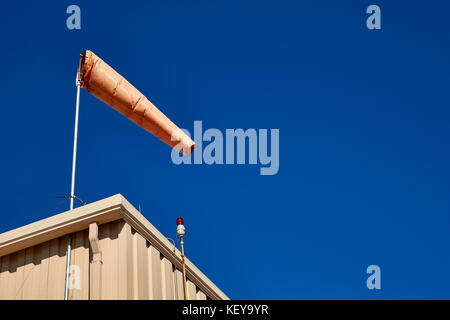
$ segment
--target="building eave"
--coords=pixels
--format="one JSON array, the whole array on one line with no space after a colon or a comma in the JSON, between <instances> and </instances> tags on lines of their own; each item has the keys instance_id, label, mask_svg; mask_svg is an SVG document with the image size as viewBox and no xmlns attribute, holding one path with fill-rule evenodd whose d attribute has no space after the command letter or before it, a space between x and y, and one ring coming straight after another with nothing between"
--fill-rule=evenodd
<instances>
[{"instance_id":1,"label":"building eave","mask_svg":"<svg viewBox=\"0 0 450 320\"><path fill-rule=\"evenodd\" d=\"M0 235L0 257L68 234L89 228L89 224L96 222L98 225L121 219L125 220L129 224L140 234L161 252L167 258L171 261L174 261L173 245L137 210L120 194L115 195L77 208L24 226L4 233ZM186 273L188 278L192 281L208 296L213 299L225 300L229 299L215 284L186 258ZM176 262L177 268L181 269L181 253L176 249Z\"/></svg>"}]
</instances>

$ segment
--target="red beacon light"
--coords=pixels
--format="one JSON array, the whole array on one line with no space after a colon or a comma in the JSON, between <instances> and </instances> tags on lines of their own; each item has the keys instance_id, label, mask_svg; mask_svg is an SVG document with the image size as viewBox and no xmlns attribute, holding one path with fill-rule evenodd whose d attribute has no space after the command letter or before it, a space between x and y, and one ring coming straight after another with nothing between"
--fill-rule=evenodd
<instances>
[{"instance_id":1,"label":"red beacon light","mask_svg":"<svg viewBox=\"0 0 450 320\"><path fill-rule=\"evenodd\" d=\"M185 234L185 229L183 220L180 216L178 219L177 217L177 236L179 237L183 237Z\"/></svg>"}]
</instances>

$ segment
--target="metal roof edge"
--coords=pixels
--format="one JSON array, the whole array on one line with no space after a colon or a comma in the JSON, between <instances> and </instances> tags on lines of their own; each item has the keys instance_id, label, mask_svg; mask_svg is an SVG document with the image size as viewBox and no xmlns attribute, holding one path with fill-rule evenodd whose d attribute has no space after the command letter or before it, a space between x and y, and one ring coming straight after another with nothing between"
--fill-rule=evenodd
<instances>
[{"instance_id":1,"label":"metal roof edge","mask_svg":"<svg viewBox=\"0 0 450 320\"><path fill-rule=\"evenodd\" d=\"M0 234L0 257L46 241L88 228L90 223L95 222L102 224L121 219L125 220L129 224L140 234L161 252L167 258L173 262L174 258L173 251L173 245L133 206L121 194L117 194L110 197L55 215L4 233ZM218 287L191 262L185 257L187 277L193 282L208 296L213 299L226 300L230 300ZM177 268L181 269L181 252L176 248L176 264Z\"/></svg>"},{"instance_id":2,"label":"metal roof edge","mask_svg":"<svg viewBox=\"0 0 450 320\"><path fill-rule=\"evenodd\" d=\"M110 222L121 218L120 212L121 210L122 196L119 194L70 210L61 213L18 228L0 234L0 256L15 252L34 245L75 232L88 228L89 224L93 222L104 223Z\"/></svg>"}]
</instances>

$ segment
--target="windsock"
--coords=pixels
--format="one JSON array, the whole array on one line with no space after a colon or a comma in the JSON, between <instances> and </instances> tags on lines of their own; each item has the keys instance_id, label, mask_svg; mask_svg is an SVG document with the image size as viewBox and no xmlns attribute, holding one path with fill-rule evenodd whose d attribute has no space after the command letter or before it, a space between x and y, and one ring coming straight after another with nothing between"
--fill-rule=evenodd
<instances>
[{"instance_id":1,"label":"windsock","mask_svg":"<svg viewBox=\"0 0 450 320\"><path fill-rule=\"evenodd\" d=\"M190 155L195 146L194 142L140 92L123 77L91 51L85 50L81 56L78 75L78 79L82 88L86 88L87 91L135 123L178 151L186 156Z\"/></svg>"}]
</instances>

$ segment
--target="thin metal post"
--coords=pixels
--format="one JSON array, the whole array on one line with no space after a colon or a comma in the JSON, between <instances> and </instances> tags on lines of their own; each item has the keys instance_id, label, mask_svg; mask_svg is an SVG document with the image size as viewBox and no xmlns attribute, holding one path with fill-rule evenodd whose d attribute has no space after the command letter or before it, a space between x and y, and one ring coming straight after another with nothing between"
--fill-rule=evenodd
<instances>
[{"instance_id":1,"label":"thin metal post","mask_svg":"<svg viewBox=\"0 0 450 320\"><path fill-rule=\"evenodd\" d=\"M74 198L75 180L76 164L77 142L78 125L79 113L80 88L80 84L78 80L77 81L77 89L76 106L75 121L74 136L73 153L72 172L71 185L70 210L74 209L73 208Z\"/></svg>"},{"instance_id":2,"label":"thin metal post","mask_svg":"<svg viewBox=\"0 0 450 320\"><path fill-rule=\"evenodd\" d=\"M181 243L181 248L182 266L183 270L184 288L184 300L186 300L188 299L187 292L186 277L185 262L184 249L184 245L183 238L181 235L180 240L181 238L180 245Z\"/></svg>"},{"instance_id":3,"label":"thin metal post","mask_svg":"<svg viewBox=\"0 0 450 320\"><path fill-rule=\"evenodd\" d=\"M71 183L70 204L70 210L73 210L75 182L76 163L77 141L78 126L79 110L80 90L80 86L79 75L77 72L77 78L76 83L77 89L76 104L75 119L74 138L73 151L72 174ZM69 295L69 284L70 272L71 250L71 245L72 235L69 233L67 245L66 269L65 288L65 292L64 299L68 301Z\"/></svg>"}]
</instances>

